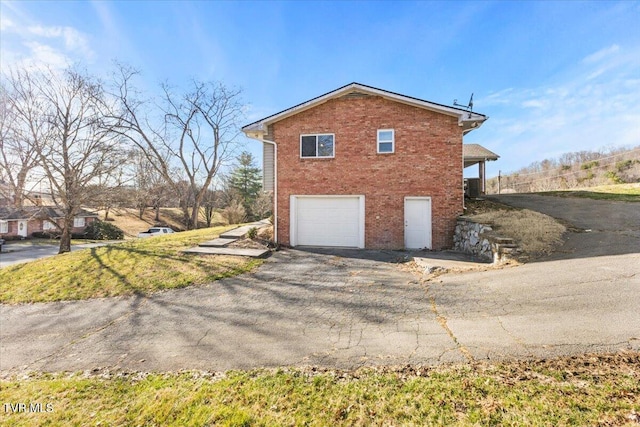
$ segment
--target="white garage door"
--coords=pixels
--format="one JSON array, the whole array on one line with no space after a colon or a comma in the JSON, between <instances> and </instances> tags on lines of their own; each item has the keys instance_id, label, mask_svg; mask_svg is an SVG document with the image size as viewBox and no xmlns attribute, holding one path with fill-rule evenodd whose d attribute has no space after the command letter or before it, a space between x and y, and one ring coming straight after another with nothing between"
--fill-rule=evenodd
<instances>
[{"instance_id":1,"label":"white garage door","mask_svg":"<svg viewBox=\"0 0 640 427\"><path fill-rule=\"evenodd\" d=\"M291 196L292 209L291 228L291 245L296 246L319 246L342 247L364 247L364 196Z\"/></svg>"}]
</instances>

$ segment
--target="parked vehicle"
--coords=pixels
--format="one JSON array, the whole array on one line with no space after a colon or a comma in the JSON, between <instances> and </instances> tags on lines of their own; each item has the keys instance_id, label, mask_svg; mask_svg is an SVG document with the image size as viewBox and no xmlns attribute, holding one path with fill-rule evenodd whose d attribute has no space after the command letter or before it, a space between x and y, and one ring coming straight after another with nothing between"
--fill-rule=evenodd
<instances>
[{"instance_id":1,"label":"parked vehicle","mask_svg":"<svg viewBox=\"0 0 640 427\"><path fill-rule=\"evenodd\" d=\"M169 234L174 233L174 232L175 231L168 227L153 227L144 232L140 232L138 235L139 238L144 238L149 237Z\"/></svg>"}]
</instances>

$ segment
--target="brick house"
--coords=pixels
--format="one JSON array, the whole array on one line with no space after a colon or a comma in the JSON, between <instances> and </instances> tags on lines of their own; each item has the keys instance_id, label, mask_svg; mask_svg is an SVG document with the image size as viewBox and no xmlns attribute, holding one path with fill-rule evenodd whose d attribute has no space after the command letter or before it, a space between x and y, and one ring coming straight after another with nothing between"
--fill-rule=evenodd
<instances>
[{"instance_id":1,"label":"brick house","mask_svg":"<svg viewBox=\"0 0 640 427\"><path fill-rule=\"evenodd\" d=\"M26 206L22 208L16 208L0 207L0 237L4 238L8 237L23 238L31 237L35 232L56 232L58 229L55 222L62 227L64 215L60 211L53 207ZM80 233L84 231L85 227L97 219L98 215L82 209L74 219L74 226L71 233Z\"/></svg>"},{"instance_id":2,"label":"brick house","mask_svg":"<svg viewBox=\"0 0 640 427\"><path fill-rule=\"evenodd\" d=\"M248 137L264 142L264 190L274 192L275 239L281 244L292 246L325 246L388 249L417 248L441 249L451 247L456 218L463 210L463 136L483 123L489 117L462 109L442 105L356 83L352 83L241 128Z\"/></svg>"}]
</instances>

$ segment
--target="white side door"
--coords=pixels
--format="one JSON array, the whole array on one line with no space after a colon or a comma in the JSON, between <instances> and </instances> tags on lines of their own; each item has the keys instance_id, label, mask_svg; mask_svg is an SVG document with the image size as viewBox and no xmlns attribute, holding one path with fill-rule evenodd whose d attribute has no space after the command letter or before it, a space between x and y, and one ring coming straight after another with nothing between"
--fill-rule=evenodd
<instances>
[{"instance_id":1,"label":"white side door","mask_svg":"<svg viewBox=\"0 0 640 427\"><path fill-rule=\"evenodd\" d=\"M431 197L405 197L404 206L405 232L405 248L410 249L422 249L424 248L431 249L432 245L431 204Z\"/></svg>"}]
</instances>

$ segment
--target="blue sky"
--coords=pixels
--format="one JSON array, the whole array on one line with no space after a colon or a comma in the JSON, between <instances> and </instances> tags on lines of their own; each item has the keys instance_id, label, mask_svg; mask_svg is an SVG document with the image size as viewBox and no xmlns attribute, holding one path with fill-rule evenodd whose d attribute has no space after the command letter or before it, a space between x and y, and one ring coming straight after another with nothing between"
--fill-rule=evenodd
<instances>
[{"instance_id":1,"label":"blue sky","mask_svg":"<svg viewBox=\"0 0 640 427\"><path fill-rule=\"evenodd\" d=\"M140 69L149 88L166 79L178 85L192 78L217 80L243 89L243 101L248 104L246 124L354 81L419 98L450 105L456 99L465 104L474 92L474 110L491 117L483 126L465 137L466 143L479 143L501 155L499 162L488 163L488 176L513 171L534 161L559 155L565 152L640 145L640 2L463 1L445 2L280 2L64 1L0 2L0 64L3 68L40 60L59 67L78 61L95 74L106 77L114 58ZM262 148L254 141L244 140L248 149L260 158Z\"/></svg>"}]
</instances>

